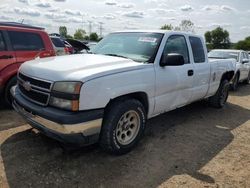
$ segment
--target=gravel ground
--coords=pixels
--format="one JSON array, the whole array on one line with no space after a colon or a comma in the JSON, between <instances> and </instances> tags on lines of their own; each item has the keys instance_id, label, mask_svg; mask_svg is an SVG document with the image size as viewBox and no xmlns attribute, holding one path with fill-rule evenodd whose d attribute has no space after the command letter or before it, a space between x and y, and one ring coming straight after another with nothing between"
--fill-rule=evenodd
<instances>
[{"instance_id":1,"label":"gravel ground","mask_svg":"<svg viewBox=\"0 0 250 188\"><path fill-rule=\"evenodd\" d=\"M60 144L44 136L33 130L13 111L0 109L0 188L11 187L17 188L28 187L101 187L135 187L139 188L158 187L250 187L250 85L240 87L238 92L231 92L227 106L223 109L214 109L201 102L161 115L148 121L145 137L131 153L121 156L111 156L105 153L96 145L75 150L70 152L63 150Z\"/></svg>"}]
</instances>

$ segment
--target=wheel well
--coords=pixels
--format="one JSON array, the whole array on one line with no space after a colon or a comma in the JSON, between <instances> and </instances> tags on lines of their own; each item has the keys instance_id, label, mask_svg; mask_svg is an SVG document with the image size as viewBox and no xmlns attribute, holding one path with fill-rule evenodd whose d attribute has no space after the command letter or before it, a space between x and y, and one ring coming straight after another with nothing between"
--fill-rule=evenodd
<instances>
[{"instance_id":1,"label":"wheel well","mask_svg":"<svg viewBox=\"0 0 250 188\"><path fill-rule=\"evenodd\" d=\"M231 81L233 79L234 75L234 71L229 71L225 73L224 73L221 79L221 81L226 80ZM238 73L239 72L235 73L238 74Z\"/></svg>"},{"instance_id":2,"label":"wheel well","mask_svg":"<svg viewBox=\"0 0 250 188\"><path fill-rule=\"evenodd\" d=\"M13 74L13 75L9 77L7 81L5 83L3 89L4 93L6 90L7 86L12 79L18 76L15 74Z\"/></svg>"},{"instance_id":3,"label":"wheel well","mask_svg":"<svg viewBox=\"0 0 250 188\"><path fill-rule=\"evenodd\" d=\"M119 101L123 101L129 99L135 99L141 102L145 109L146 113L148 113L149 107L148 97L146 93L144 92L134 92L136 93L132 93L120 96L110 100L107 106L108 106L114 102Z\"/></svg>"}]
</instances>

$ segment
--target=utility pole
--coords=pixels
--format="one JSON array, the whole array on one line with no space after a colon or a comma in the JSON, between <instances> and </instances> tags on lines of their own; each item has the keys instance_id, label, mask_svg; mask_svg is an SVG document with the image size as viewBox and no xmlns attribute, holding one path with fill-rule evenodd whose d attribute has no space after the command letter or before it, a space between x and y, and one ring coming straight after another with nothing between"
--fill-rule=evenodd
<instances>
[{"instance_id":1,"label":"utility pole","mask_svg":"<svg viewBox=\"0 0 250 188\"><path fill-rule=\"evenodd\" d=\"M92 21L88 21L89 23L89 36L92 32L92 24L93 22Z\"/></svg>"},{"instance_id":2,"label":"utility pole","mask_svg":"<svg viewBox=\"0 0 250 188\"><path fill-rule=\"evenodd\" d=\"M100 37L102 37L103 25L104 23L103 22L99 22L100 26L99 30L100 28Z\"/></svg>"},{"instance_id":3,"label":"utility pole","mask_svg":"<svg viewBox=\"0 0 250 188\"><path fill-rule=\"evenodd\" d=\"M82 28L84 31L84 16L82 14Z\"/></svg>"}]
</instances>

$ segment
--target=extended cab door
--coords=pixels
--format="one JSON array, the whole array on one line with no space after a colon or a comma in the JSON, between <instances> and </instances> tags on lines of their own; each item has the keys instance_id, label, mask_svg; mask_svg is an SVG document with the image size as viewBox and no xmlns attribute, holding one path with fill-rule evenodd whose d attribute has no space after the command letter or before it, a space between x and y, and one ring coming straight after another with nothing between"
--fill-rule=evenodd
<instances>
[{"instance_id":1,"label":"extended cab door","mask_svg":"<svg viewBox=\"0 0 250 188\"><path fill-rule=\"evenodd\" d=\"M189 103L192 96L193 74L193 65L190 61L190 55L185 35L177 35L173 35L169 36L166 42L162 55L165 55L174 53L178 53L184 57L185 64L180 66L166 66L162 67L159 65L155 65L156 73L156 83L155 110L154 114L158 114L167 111L171 110Z\"/></svg>"},{"instance_id":2,"label":"extended cab door","mask_svg":"<svg viewBox=\"0 0 250 188\"><path fill-rule=\"evenodd\" d=\"M195 101L201 99L205 97L207 93L209 88L210 76L211 70L210 69L211 66L205 53L205 44L203 40L202 41L200 37L190 36L189 39L190 44L192 51L191 61L193 62L194 68L194 76L193 93L191 101ZM215 78L217 76L215 75L211 75L211 76Z\"/></svg>"}]
</instances>

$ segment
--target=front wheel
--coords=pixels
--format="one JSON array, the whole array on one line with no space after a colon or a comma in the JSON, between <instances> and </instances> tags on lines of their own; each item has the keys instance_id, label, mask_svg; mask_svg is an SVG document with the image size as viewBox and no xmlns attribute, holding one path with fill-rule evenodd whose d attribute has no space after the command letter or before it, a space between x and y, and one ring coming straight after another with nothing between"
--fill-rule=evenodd
<instances>
[{"instance_id":1,"label":"front wheel","mask_svg":"<svg viewBox=\"0 0 250 188\"><path fill-rule=\"evenodd\" d=\"M127 99L123 101L121 100L115 102L108 107L104 120L99 142L102 148L110 153L115 154L124 154L130 151L134 148L141 138L143 134L145 128L146 118L146 114L143 106L138 100L132 99Z\"/></svg>"},{"instance_id":2,"label":"front wheel","mask_svg":"<svg viewBox=\"0 0 250 188\"><path fill-rule=\"evenodd\" d=\"M216 108L220 108L224 107L224 106L226 103L228 97L229 91L229 84L228 80L224 80L222 81L221 81L220 85L215 95L209 98L209 102L211 105L212 106Z\"/></svg>"}]
</instances>

